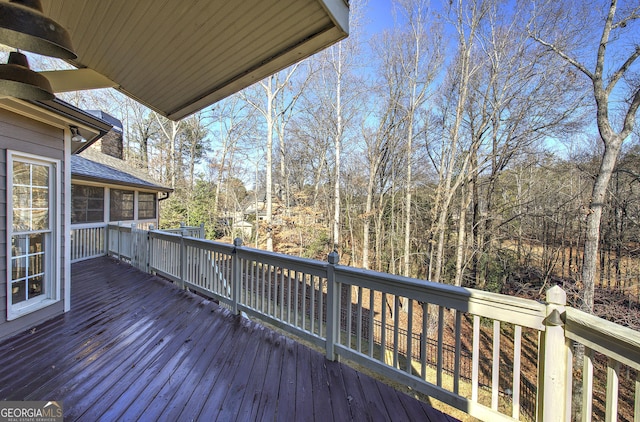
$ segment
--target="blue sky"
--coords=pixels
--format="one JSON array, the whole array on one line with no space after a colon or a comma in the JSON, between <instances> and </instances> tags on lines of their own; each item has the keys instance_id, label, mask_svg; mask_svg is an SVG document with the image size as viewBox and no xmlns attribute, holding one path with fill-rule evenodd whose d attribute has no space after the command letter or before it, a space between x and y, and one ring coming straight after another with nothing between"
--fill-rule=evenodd
<instances>
[{"instance_id":1,"label":"blue sky","mask_svg":"<svg viewBox=\"0 0 640 422\"><path fill-rule=\"evenodd\" d=\"M369 0L365 7L365 33L369 36L375 33L380 33L383 29L393 27L392 0Z\"/></svg>"}]
</instances>

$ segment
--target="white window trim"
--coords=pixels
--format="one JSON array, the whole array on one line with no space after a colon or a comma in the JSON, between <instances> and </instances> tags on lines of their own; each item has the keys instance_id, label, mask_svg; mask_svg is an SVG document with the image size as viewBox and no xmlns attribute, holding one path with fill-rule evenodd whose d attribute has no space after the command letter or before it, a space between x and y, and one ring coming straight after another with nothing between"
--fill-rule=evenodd
<instances>
[{"instance_id":1,"label":"white window trim","mask_svg":"<svg viewBox=\"0 0 640 422\"><path fill-rule=\"evenodd\" d=\"M61 160L11 150L7 150L6 171L7 212L6 243L7 252L6 295L7 320L13 320L51 305L61 300L61 293L60 272L61 244L60 240L61 224L60 212L62 211L61 194ZM53 180L48 181L52 198L49 211L51 222L51 249L48 259L45 279L46 285L46 294L15 306L11 302L11 277L12 265L11 241L13 234L13 164L15 160L51 166Z\"/></svg>"}]
</instances>

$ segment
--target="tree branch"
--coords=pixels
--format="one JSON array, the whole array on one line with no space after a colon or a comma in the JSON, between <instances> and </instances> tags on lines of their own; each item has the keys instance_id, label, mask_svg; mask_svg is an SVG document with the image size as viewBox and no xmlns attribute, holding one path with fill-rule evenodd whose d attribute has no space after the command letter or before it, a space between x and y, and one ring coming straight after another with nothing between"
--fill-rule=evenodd
<instances>
[{"instance_id":1,"label":"tree branch","mask_svg":"<svg viewBox=\"0 0 640 422\"><path fill-rule=\"evenodd\" d=\"M563 59L575 67L583 73L593 81L595 79L595 75L586 68L583 64L579 62L575 59L569 56L563 51L553 44L543 40L540 37L530 32L529 33L532 39L544 46L548 48L557 54Z\"/></svg>"},{"instance_id":2,"label":"tree branch","mask_svg":"<svg viewBox=\"0 0 640 422\"><path fill-rule=\"evenodd\" d=\"M638 45L633 53L621 66L612 76L608 86L605 91L608 97L611 92L617 83L624 75L635 61L640 57L640 45Z\"/></svg>"}]
</instances>

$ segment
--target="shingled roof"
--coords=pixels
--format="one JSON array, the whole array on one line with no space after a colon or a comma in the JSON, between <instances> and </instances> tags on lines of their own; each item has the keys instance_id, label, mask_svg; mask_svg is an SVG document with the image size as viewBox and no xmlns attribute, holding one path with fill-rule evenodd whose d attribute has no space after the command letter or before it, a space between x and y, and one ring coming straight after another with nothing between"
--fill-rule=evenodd
<instances>
[{"instance_id":1,"label":"shingled roof","mask_svg":"<svg viewBox=\"0 0 640 422\"><path fill-rule=\"evenodd\" d=\"M81 155L72 155L71 160L71 170L72 178L118 185L148 189L163 192L171 192L173 189L160 185L142 172L133 168L124 161L90 149L86 149Z\"/></svg>"}]
</instances>

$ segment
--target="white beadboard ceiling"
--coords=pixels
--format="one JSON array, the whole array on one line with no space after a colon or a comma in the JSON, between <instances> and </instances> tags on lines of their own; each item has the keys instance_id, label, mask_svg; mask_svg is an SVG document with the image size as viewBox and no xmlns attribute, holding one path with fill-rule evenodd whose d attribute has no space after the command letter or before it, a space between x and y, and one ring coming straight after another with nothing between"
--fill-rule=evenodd
<instances>
[{"instance_id":1,"label":"white beadboard ceiling","mask_svg":"<svg viewBox=\"0 0 640 422\"><path fill-rule=\"evenodd\" d=\"M70 0L42 0L44 13L63 25L69 31L78 60L69 62L84 71L45 72L56 92L111 86L171 119L180 119L254 83L346 37L348 30L348 6L345 0Z\"/></svg>"}]
</instances>

